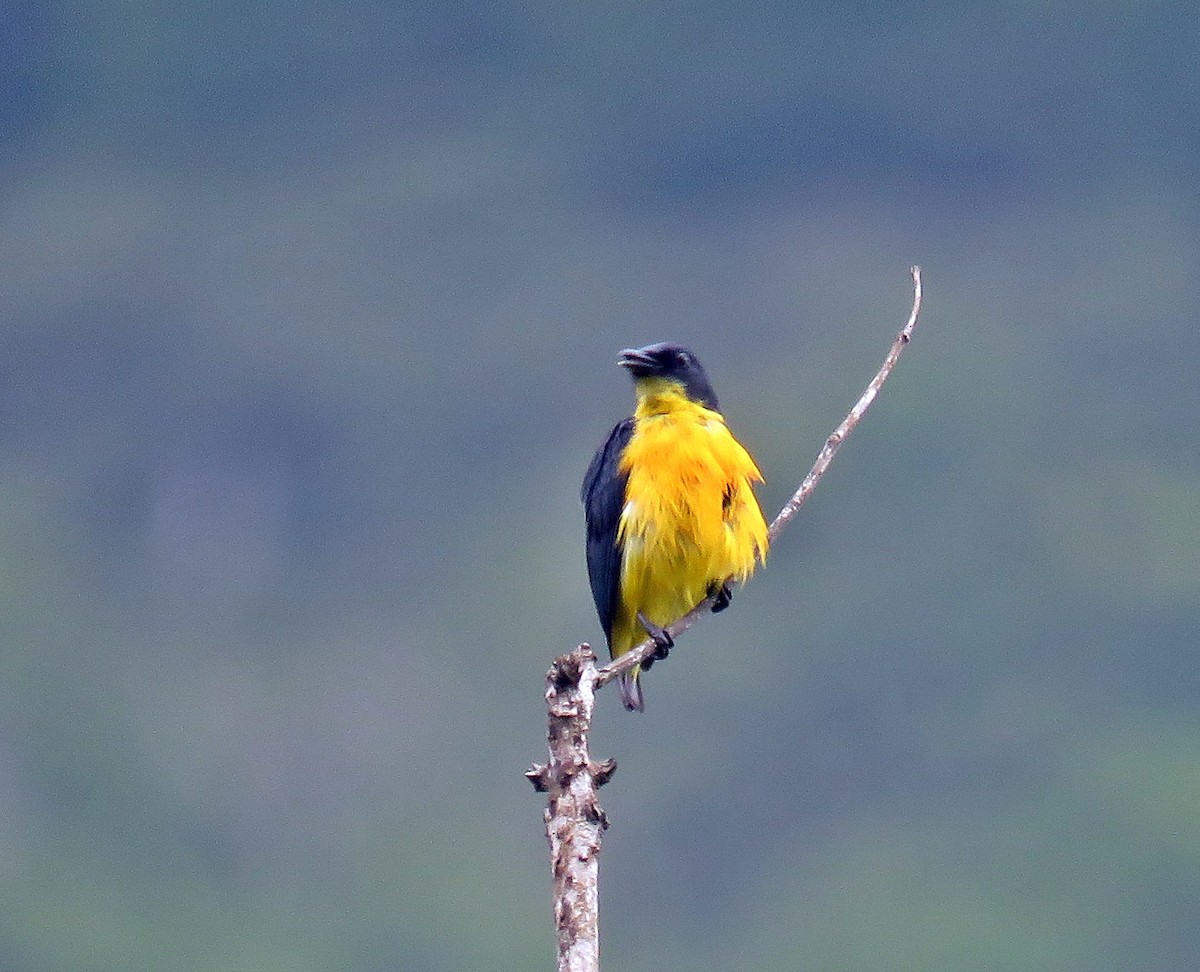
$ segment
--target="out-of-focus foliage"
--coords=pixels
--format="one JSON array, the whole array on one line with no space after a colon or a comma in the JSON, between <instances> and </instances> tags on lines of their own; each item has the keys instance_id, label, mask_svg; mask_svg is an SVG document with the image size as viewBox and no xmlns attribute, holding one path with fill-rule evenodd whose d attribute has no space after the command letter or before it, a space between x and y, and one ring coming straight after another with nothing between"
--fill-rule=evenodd
<instances>
[{"instance_id":1,"label":"out-of-focus foliage","mask_svg":"<svg viewBox=\"0 0 1200 972\"><path fill-rule=\"evenodd\" d=\"M924 265L928 298L917 340L869 417L734 611L697 628L648 682L649 713L633 719L604 693L596 753L618 757L601 878L608 964L620 969L1171 970L1200 967L1200 668L1200 398L1195 391L1200 251L1200 16L1186 4L796 5L487 3L14 3L0 32L0 967L10 971L520 969L549 968L553 944L539 803L519 774L542 751L541 677L554 653L598 634L583 573L577 485L592 448L630 400L613 358L620 346L671 337L692 344L706 362L733 424L769 475L763 505L776 510L873 370L908 310L907 265Z\"/></svg>"}]
</instances>

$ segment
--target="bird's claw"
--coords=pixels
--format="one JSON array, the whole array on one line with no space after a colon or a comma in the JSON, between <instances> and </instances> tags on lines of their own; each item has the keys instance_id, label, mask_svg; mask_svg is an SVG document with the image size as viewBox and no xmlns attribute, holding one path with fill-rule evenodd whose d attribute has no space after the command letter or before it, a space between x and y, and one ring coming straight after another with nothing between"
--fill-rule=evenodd
<instances>
[{"instance_id":1,"label":"bird's claw","mask_svg":"<svg viewBox=\"0 0 1200 972\"><path fill-rule=\"evenodd\" d=\"M652 667L655 661L667 659L670 650L674 645L674 640L666 629L651 622L642 612L638 612L638 619L654 643L654 650L641 664L642 671L647 671Z\"/></svg>"},{"instance_id":2,"label":"bird's claw","mask_svg":"<svg viewBox=\"0 0 1200 972\"><path fill-rule=\"evenodd\" d=\"M710 596L714 597L712 608L712 613L719 613L727 608L730 604L732 600L732 589L728 583L723 583L718 587L714 587L710 592Z\"/></svg>"}]
</instances>

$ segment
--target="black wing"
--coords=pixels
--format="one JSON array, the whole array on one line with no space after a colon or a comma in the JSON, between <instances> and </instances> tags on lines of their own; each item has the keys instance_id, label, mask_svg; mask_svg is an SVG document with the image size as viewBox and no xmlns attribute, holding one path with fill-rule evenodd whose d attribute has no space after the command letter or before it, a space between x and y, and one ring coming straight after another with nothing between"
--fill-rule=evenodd
<instances>
[{"instance_id":1,"label":"black wing","mask_svg":"<svg viewBox=\"0 0 1200 972\"><path fill-rule=\"evenodd\" d=\"M611 631L617 604L621 564L621 551L617 544L618 523L625 501L627 476L618 470L619 459L633 432L634 419L628 418L614 427L594 456L585 475L581 491L587 530L586 554L589 579L597 611L607 639L611 639Z\"/></svg>"}]
</instances>

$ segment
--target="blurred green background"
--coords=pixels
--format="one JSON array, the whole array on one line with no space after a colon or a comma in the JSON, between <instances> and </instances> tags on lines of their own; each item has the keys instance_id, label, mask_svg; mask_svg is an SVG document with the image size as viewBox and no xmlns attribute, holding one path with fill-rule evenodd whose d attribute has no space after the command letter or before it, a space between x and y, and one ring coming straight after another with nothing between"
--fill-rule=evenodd
<instances>
[{"instance_id":1,"label":"blurred green background","mask_svg":"<svg viewBox=\"0 0 1200 972\"><path fill-rule=\"evenodd\" d=\"M520 774L544 753L543 675L553 655L600 634L586 586L577 487L592 450L632 400L616 350L659 339L688 342L706 363L732 424L766 471L763 507L776 511L877 366L910 308L909 264L923 265L928 298L916 340L865 422L733 610L696 628L647 680L648 713L629 717L606 690L597 713L595 754L618 758L601 872L605 967L629 970L1176 970L1200 967L1200 451L1195 363L1200 355L1200 11L1184 3L849 4L290 3L6 2L0 28L0 597L0 968L9 972L549 969L554 954L541 802Z\"/></svg>"}]
</instances>

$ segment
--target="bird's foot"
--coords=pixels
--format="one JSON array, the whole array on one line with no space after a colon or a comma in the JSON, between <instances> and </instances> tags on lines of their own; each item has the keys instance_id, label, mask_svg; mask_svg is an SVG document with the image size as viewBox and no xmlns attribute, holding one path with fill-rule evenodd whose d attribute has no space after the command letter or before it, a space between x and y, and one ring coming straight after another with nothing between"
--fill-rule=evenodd
<instances>
[{"instance_id":1,"label":"bird's foot","mask_svg":"<svg viewBox=\"0 0 1200 972\"><path fill-rule=\"evenodd\" d=\"M714 601L711 609L713 613L719 613L727 608L730 604L732 600L732 589L728 583L723 583L718 588L715 584L710 587L709 595L714 597Z\"/></svg>"},{"instance_id":2,"label":"bird's foot","mask_svg":"<svg viewBox=\"0 0 1200 972\"><path fill-rule=\"evenodd\" d=\"M642 612L638 612L638 619L654 643L654 650L641 664L642 670L648 671L657 660L663 660L667 658L671 649L674 645L674 640L666 629L651 622Z\"/></svg>"}]
</instances>

